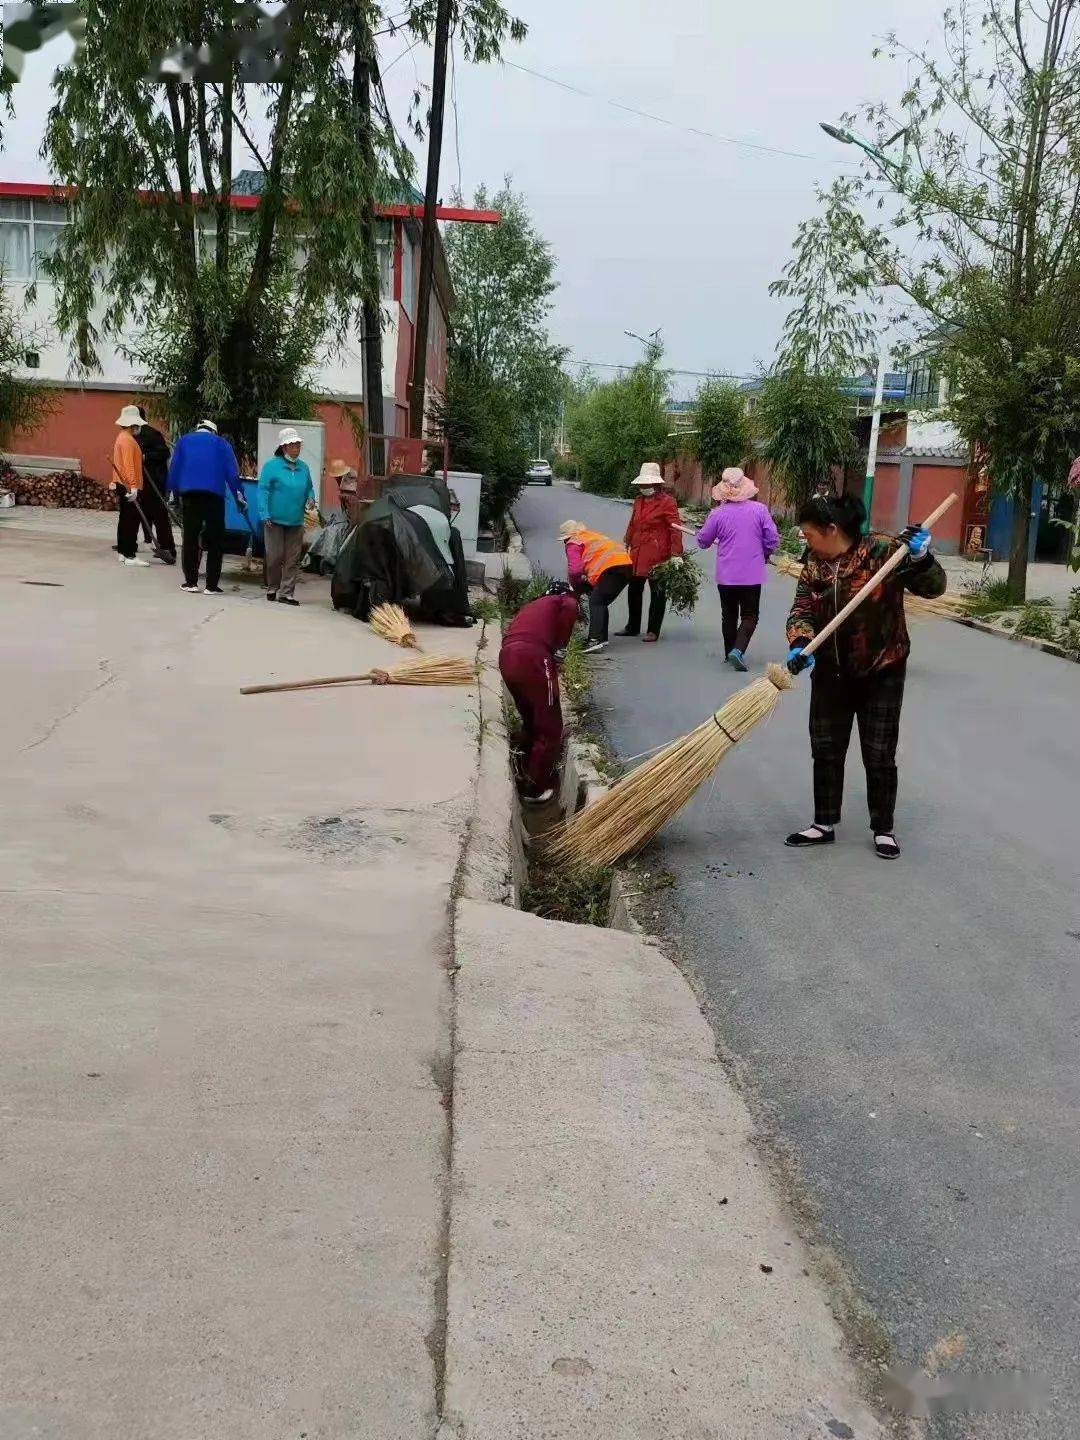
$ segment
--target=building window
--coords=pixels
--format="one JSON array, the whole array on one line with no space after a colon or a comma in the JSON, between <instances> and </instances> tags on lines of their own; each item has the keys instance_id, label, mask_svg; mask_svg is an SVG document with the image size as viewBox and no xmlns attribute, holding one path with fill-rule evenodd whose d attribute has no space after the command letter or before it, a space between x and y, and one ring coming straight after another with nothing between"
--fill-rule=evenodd
<instances>
[{"instance_id":1,"label":"building window","mask_svg":"<svg viewBox=\"0 0 1080 1440\"><path fill-rule=\"evenodd\" d=\"M2 198L0 202L0 271L6 281L31 280L32 239L31 206L29 199Z\"/></svg>"},{"instance_id":2,"label":"building window","mask_svg":"<svg viewBox=\"0 0 1080 1440\"><path fill-rule=\"evenodd\" d=\"M940 376L937 369L929 359L916 360L909 372L907 402L912 409L934 409L940 405Z\"/></svg>"},{"instance_id":3,"label":"building window","mask_svg":"<svg viewBox=\"0 0 1080 1440\"><path fill-rule=\"evenodd\" d=\"M378 221L376 233L376 245L379 274L380 296L384 304L393 301L393 273L392 228L388 221Z\"/></svg>"},{"instance_id":4,"label":"building window","mask_svg":"<svg viewBox=\"0 0 1080 1440\"><path fill-rule=\"evenodd\" d=\"M402 279L401 302L406 314L410 320L415 320L415 301L414 248L404 225L402 225Z\"/></svg>"},{"instance_id":5,"label":"building window","mask_svg":"<svg viewBox=\"0 0 1080 1440\"><path fill-rule=\"evenodd\" d=\"M61 202L0 197L0 270L7 281L29 281L39 277L44 278L44 268L37 263L55 252L61 239L63 227L67 224L67 207Z\"/></svg>"}]
</instances>

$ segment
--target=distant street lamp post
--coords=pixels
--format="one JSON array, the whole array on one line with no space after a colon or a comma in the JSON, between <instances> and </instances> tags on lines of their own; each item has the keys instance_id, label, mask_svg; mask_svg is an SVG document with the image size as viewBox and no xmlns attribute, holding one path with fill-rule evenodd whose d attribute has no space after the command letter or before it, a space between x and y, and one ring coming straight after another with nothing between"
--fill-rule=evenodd
<instances>
[{"instance_id":1,"label":"distant street lamp post","mask_svg":"<svg viewBox=\"0 0 1080 1440\"><path fill-rule=\"evenodd\" d=\"M888 351L882 342L879 352L863 497L869 530L870 523L885 379L888 361ZM900 168L882 150L872 145L847 128L834 126L825 122L820 122L820 127L827 135L841 143L856 145L887 170ZM907 136L907 129L903 128L882 143L886 147Z\"/></svg>"}]
</instances>

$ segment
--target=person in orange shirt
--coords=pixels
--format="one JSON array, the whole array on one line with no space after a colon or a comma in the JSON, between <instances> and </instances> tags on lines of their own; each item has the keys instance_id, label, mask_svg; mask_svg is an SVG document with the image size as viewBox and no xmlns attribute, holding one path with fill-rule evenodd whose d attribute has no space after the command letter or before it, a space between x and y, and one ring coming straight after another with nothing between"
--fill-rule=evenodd
<instances>
[{"instance_id":1,"label":"person in orange shirt","mask_svg":"<svg viewBox=\"0 0 1080 1440\"><path fill-rule=\"evenodd\" d=\"M567 557L568 580L575 592L588 594L589 600L589 634L583 653L595 653L606 648L608 642L610 605L628 585L633 575L633 565L630 555L621 544L598 532L590 530L579 521L564 521L560 529Z\"/></svg>"},{"instance_id":2,"label":"person in orange shirt","mask_svg":"<svg viewBox=\"0 0 1080 1440\"><path fill-rule=\"evenodd\" d=\"M119 561L129 566L148 567L149 561L138 558L137 551L141 518L138 498L143 487L143 468L142 453L136 437L143 421L137 406L127 404L116 421L118 431L112 454L113 485L118 492L119 508L117 531L117 548Z\"/></svg>"}]
</instances>

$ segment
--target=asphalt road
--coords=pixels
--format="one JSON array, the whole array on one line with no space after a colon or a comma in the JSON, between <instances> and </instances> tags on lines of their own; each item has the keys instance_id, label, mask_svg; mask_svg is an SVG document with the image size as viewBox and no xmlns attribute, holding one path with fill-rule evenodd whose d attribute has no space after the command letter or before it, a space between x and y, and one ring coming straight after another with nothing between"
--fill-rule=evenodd
<instances>
[{"instance_id":1,"label":"asphalt road","mask_svg":"<svg viewBox=\"0 0 1080 1440\"><path fill-rule=\"evenodd\" d=\"M861 763L853 741L843 825L835 848L809 854L784 848L784 834L812 820L806 684L783 697L772 719L738 747L692 804L662 832L657 861L677 876L672 915L694 983L766 1119L797 1162L801 1187L820 1215L820 1229L886 1327L899 1358L922 1364L933 1350L947 1369L978 1375L1012 1368L1046 1378L1050 1400L1040 1412L934 1421L935 1436L1070 1440L1080 1433L1080 1224L1080 667L940 619L915 619L900 755L899 862L882 863L870 849ZM593 662L596 701L615 750L633 756L689 730L745 681L723 668L718 598L706 587L692 621L670 617L659 646L622 638ZM628 508L557 486L527 489L514 509L531 559L557 575L565 570L557 522L574 517L618 537ZM782 631L794 581L771 572L750 660L752 674L787 651ZM613 631L625 620L624 600L613 608Z\"/></svg>"}]
</instances>

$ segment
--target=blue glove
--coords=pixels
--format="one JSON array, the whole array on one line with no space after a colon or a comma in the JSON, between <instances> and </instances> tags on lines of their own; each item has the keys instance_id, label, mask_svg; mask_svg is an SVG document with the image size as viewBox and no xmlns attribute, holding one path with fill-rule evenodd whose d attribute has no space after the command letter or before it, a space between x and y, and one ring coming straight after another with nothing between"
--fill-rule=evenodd
<instances>
[{"instance_id":1,"label":"blue glove","mask_svg":"<svg viewBox=\"0 0 1080 1440\"><path fill-rule=\"evenodd\" d=\"M922 559L928 552L931 542L931 532L916 525L910 525L898 536L902 543L907 544L912 559Z\"/></svg>"},{"instance_id":2,"label":"blue glove","mask_svg":"<svg viewBox=\"0 0 1080 1440\"><path fill-rule=\"evenodd\" d=\"M812 671L816 662L816 656L803 654L804 647L809 643L806 639L795 642L789 650L787 660L787 668L792 675L797 675L803 671Z\"/></svg>"}]
</instances>

